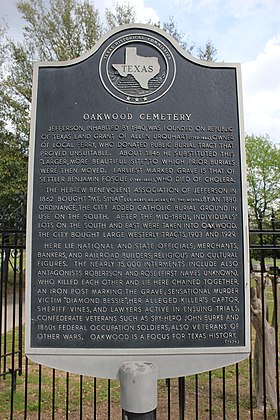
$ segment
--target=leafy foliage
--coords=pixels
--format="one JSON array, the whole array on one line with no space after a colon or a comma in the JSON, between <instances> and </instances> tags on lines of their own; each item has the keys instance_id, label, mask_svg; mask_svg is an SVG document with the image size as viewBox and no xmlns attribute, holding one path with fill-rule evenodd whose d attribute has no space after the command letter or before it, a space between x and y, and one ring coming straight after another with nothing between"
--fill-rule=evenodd
<instances>
[{"instance_id":1,"label":"leafy foliage","mask_svg":"<svg viewBox=\"0 0 280 420\"><path fill-rule=\"evenodd\" d=\"M17 7L27 24L24 28L24 39L34 52L36 59L47 61L62 61L71 59L79 56L93 46L100 37L103 31L98 11L93 4L86 0L80 2L76 0L51 0L47 3L42 0L21 0L17 3Z\"/></svg>"},{"instance_id":2,"label":"leafy foliage","mask_svg":"<svg viewBox=\"0 0 280 420\"><path fill-rule=\"evenodd\" d=\"M211 62L216 61L217 50L214 46L211 40L208 40L205 45L204 48L200 47L198 49L198 58L204 61L208 61Z\"/></svg>"},{"instance_id":3,"label":"leafy foliage","mask_svg":"<svg viewBox=\"0 0 280 420\"><path fill-rule=\"evenodd\" d=\"M113 11L107 8L105 12L105 13L108 29L112 29L118 26L134 23L135 21L135 10L133 6L132 6L128 3L123 4L117 3L115 6L115 10Z\"/></svg>"},{"instance_id":4,"label":"leafy foliage","mask_svg":"<svg viewBox=\"0 0 280 420\"><path fill-rule=\"evenodd\" d=\"M183 49L185 49L191 55L193 51L195 46L185 34L177 29L177 26L175 22L172 17L170 17L168 22L164 22L162 25L162 29L165 31L175 39Z\"/></svg>"},{"instance_id":5,"label":"leafy foliage","mask_svg":"<svg viewBox=\"0 0 280 420\"><path fill-rule=\"evenodd\" d=\"M280 189L280 151L271 141L267 135L259 136L247 135L245 139L247 167L248 195L248 201L251 227L254 227L259 230L270 226L270 216L279 205ZM269 235L251 235L250 242L252 245L261 244L271 244L275 240L279 241L277 236L273 237ZM263 271L265 271L265 257L277 255L270 250L264 251L254 250L251 255L261 262Z\"/></svg>"},{"instance_id":6,"label":"leafy foliage","mask_svg":"<svg viewBox=\"0 0 280 420\"><path fill-rule=\"evenodd\" d=\"M51 0L47 3L42 0L21 0L16 4L26 23L23 32L25 42L17 43L12 40L8 40L4 47L6 67L6 75L0 82L0 120L5 121L6 125L11 128L20 145L21 150L26 154L28 147L30 116L30 108L32 92L32 64L34 60L47 61L62 61L72 59L81 55L92 47L102 34L103 30L98 12L93 5L86 0L81 1L75 0Z\"/></svg>"},{"instance_id":7,"label":"leafy foliage","mask_svg":"<svg viewBox=\"0 0 280 420\"><path fill-rule=\"evenodd\" d=\"M258 220L263 220L272 209L279 205L280 189L280 151L271 141L267 135L259 136L251 135L247 135L245 140L247 168L248 192L248 200L251 216Z\"/></svg>"},{"instance_id":8,"label":"leafy foliage","mask_svg":"<svg viewBox=\"0 0 280 420\"><path fill-rule=\"evenodd\" d=\"M5 48L9 50L9 56L7 56L6 66L7 76L1 80L0 87L0 119L2 122L6 121L6 126L11 128L15 137L18 141L19 147L23 153L27 153L30 118L30 109L32 86L32 61L30 56L30 52L26 46L10 42L9 45Z\"/></svg>"},{"instance_id":9,"label":"leafy foliage","mask_svg":"<svg viewBox=\"0 0 280 420\"><path fill-rule=\"evenodd\" d=\"M19 149L14 137L9 133L7 133L2 129L0 133L0 214L4 212L9 208L12 212L18 205L18 197L26 194L27 184L27 158Z\"/></svg>"}]
</instances>

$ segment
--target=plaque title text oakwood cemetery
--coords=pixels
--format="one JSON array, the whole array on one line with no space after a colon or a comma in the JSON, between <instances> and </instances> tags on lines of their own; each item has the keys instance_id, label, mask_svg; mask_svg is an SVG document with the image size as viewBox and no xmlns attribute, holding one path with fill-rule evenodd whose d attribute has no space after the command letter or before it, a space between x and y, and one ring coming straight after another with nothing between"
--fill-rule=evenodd
<instances>
[{"instance_id":1,"label":"plaque title text oakwood cemetery","mask_svg":"<svg viewBox=\"0 0 280 420\"><path fill-rule=\"evenodd\" d=\"M162 377L166 372L166 360L190 360L204 353L205 367L200 359L199 370L245 358L248 352L247 220L244 196L242 125L240 114L240 69L238 65L205 63L190 57L169 37L157 29L142 25L120 28L110 33L85 56L67 63L36 63L34 75L29 191L29 235L27 305L27 354L34 360L80 372L88 371L88 367L79 367L78 357L83 354L89 366L97 365L104 356L113 366L111 376L115 375L120 360L145 359L156 361L161 367Z\"/></svg>"}]
</instances>

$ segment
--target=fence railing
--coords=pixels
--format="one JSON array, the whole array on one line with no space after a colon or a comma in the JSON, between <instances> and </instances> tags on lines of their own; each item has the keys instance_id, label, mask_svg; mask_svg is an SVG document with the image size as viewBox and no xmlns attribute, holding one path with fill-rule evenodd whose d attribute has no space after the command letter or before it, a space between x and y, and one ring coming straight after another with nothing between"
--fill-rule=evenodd
<instances>
[{"instance_id":1,"label":"fence railing","mask_svg":"<svg viewBox=\"0 0 280 420\"><path fill-rule=\"evenodd\" d=\"M158 384L158 401L157 416L160 420L207 419L280 419L279 398L279 305L280 223L274 217L266 223L259 221L250 227L250 242L252 290L251 302L252 320L254 326L251 330L252 352L249 358L241 363L219 369L188 377L160 380ZM0 291L1 295L0 330L0 419L69 419L108 419L115 420L122 417L119 401L119 381L92 378L66 373L38 365L25 358L23 350L24 322L25 232L24 209L23 203L10 218L0 216ZM252 306L255 301L256 307Z\"/></svg>"}]
</instances>

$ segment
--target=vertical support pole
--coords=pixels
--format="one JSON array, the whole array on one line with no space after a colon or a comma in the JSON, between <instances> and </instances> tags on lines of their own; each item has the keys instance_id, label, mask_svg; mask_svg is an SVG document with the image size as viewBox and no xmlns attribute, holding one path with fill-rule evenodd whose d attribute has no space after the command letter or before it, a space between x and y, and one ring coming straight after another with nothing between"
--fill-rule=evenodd
<instances>
[{"instance_id":1,"label":"vertical support pole","mask_svg":"<svg viewBox=\"0 0 280 420\"><path fill-rule=\"evenodd\" d=\"M119 371L120 385L120 403L123 410L123 420L156 420L157 394L157 389L158 367L156 364L149 362L139 362L127 362L122 364Z\"/></svg>"}]
</instances>

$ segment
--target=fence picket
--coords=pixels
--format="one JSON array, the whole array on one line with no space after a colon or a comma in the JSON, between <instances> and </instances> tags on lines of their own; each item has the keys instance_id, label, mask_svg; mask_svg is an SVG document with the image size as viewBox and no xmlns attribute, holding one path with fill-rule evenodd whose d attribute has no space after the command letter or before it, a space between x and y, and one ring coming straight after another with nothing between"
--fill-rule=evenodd
<instances>
[{"instance_id":1,"label":"fence picket","mask_svg":"<svg viewBox=\"0 0 280 420\"><path fill-rule=\"evenodd\" d=\"M10 394L10 411L4 414L10 419L29 418L29 413L36 413L38 419L50 417L59 419L72 417L83 419L111 419L121 415L116 396L119 392L113 381L104 381L94 378L89 380L85 377L67 374L63 382L57 371L42 367L30 362L24 357L23 348L24 319L23 315L24 303L23 293L24 289L25 219L24 199L22 200L17 210L8 218L4 215L0 216L0 295L1 299L0 322L0 387ZM176 420L186 418L228 418L275 419L280 418L279 403L279 363L278 356L279 346L278 339L279 281L280 270L278 266L280 262L280 223L273 214L270 222L260 222L255 227L251 224L250 235L251 269L254 273L258 268L262 285L265 278L271 281L271 286L262 287L261 299L263 308L268 290L270 295L269 306L274 309L275 346L276 350L275 361L276 370L277 404L276 410L271 410L267 396L263 400L264 411L258 410L255 405L256 398L253 373L254 365L254 355L253 350L248 361L229 367L199 375L187 380L183 378L165 380L160 385L159 405L157 410L160 419ZM270 256L270 267L256 267L255 262L259 257L264 262ZM15 392L22 393L22 406L15 408ZM266 349L263 341L263 369L265 374ZM46 391L50 392L52 404L46 404ZM255 339L255 332L252 327L252 344ZM164 399L166 408L162 409L160 405ZM265 391L266 383L264 374L263 387ZM263 314L263 329L266 314ZM23 376L23 380L19 382L19 376ZM34 377L37 384L33 387Z\"/></svg>"}]
</instances>

